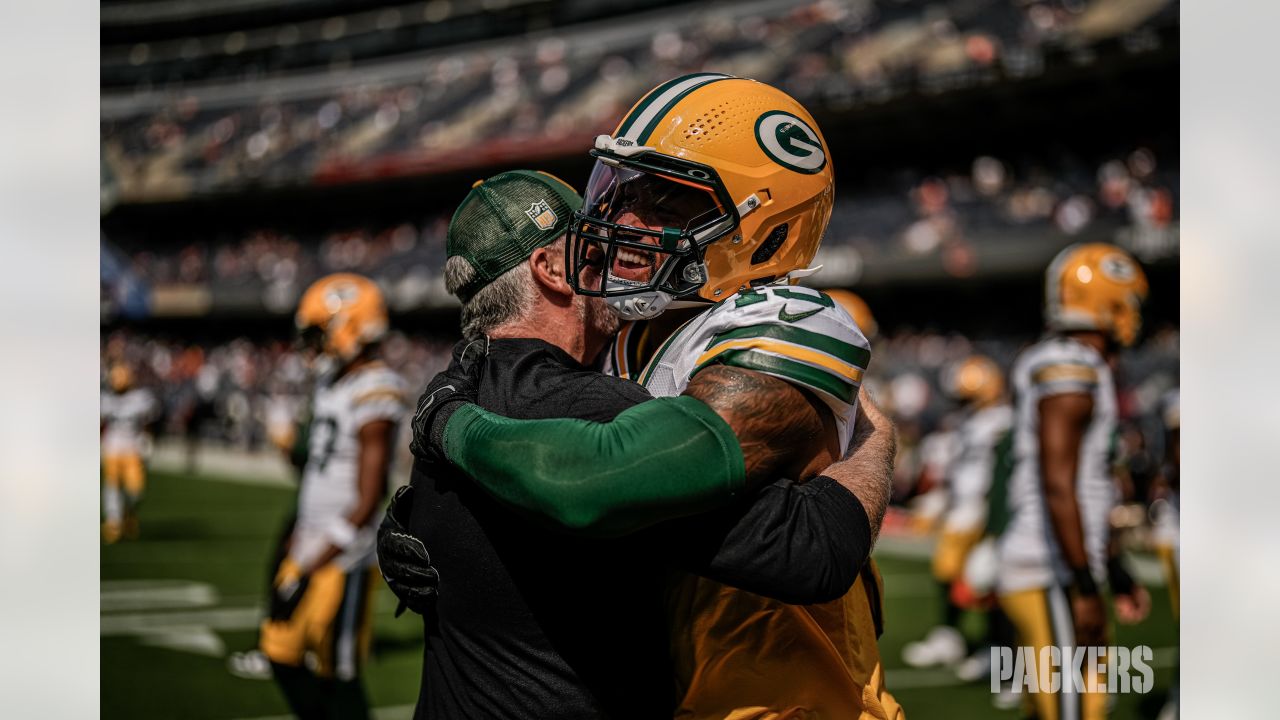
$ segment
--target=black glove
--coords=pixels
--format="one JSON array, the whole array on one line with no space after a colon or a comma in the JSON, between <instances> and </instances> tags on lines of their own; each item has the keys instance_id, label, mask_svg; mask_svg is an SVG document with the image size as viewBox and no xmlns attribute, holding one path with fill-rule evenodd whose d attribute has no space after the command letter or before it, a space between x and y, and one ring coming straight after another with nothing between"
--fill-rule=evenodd
<instances>
[{"instance_id":1,"label":"black glove","mask_svg":"<svg viewBox=\"0 0 1280 720\"><path fill-rule=\"evenodd\" d=\"M427 385L417 404L417 409L412 420L412 437L410 448L415 456L426 461L439 462L446 461L443 444L444 430L449 418L463 403L475 403L487 348L487 339L472 341L463 340L455 345L449 366L433 378Z\"/></svg>"},{"instance_id":2,"label":"black glove","mask_svg":"<svg viewBox=\"0 0 1280 720\"><path fill-rule=\"evenodd\" d=\"M438 590L439 576L431 561L425 545L409 531L409 518L412 510L414 487L405 485L395 493L377 533L377 553L381 572L385 581L400 601L395 613L396 618L401 615L406 607L424 616L429 610Z\"/></svg>"},{"instance_id":3,"label":"black glove","mask_svg":"<svg viewBox=\"0 0 1280 720\"><path fill-rule=\"evenodd\" d=\"M291 559L285 558L281 563L272 585L272 591L269 599L268 616L272 621L289 621L302 599L309 583L310 576L301 572Z\"/></svg>"},{"instance_id":4,"label":"black glove","mask_svg":"<svg viewBox=\"0 0 1280 720\"><path fill-rule=\"evenodd\" d=\"M1108 583L1114 595L1126 595L1131 593L1136 583L1134 579L1119 556L1112 555L1107 561Z\"/></svg>"}]
</instances>

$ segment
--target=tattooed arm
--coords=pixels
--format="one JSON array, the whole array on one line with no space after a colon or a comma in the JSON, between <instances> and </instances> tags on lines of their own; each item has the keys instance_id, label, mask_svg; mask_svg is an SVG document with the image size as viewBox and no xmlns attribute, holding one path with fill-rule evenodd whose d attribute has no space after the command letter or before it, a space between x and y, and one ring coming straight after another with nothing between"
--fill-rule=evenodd
<instances>
[{"instance_id":1,"label":"tattooed arm","mask_svg":"<svg viewBox=\"0 0 1280 720\"><path fill-rule=\"evenodd\" d=\"M836 430L829 407L808 391L777 378L741 368L719 365L702 370L691 382L684 393L705 402L733 428L743 452L749 485L779 477L789 477L804 480L818 474L830 477L860 500L869 521L873 540L877 537L889 500L897 438L892 422L865 393L859 393L859 410L847 456L840 458Z\"/></svg>"},{"instance_id":2,"label":"tattooed arm","mask_svg":"<svg viewBox=\"0 0 1280 720\"><path fill-rule=\"evenodd\" d=\"M748 483L753 484L782 476L805 480L838 458L838 435L829 407L810 392L780 379L755 371L724 365L713 365L692 378L684 394L699 399L718 413L735 432L744 457Z\"/></svg>"}]
</instances>

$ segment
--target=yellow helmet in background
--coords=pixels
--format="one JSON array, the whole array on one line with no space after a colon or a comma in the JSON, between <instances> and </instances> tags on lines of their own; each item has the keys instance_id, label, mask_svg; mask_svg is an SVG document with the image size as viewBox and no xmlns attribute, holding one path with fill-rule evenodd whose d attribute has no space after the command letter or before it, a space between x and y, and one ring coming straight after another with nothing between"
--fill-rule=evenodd
<instances>
[{"instance_id":1,"label":"yellow helmet in background","mask_svg":"<svg viewBox=\"0 0 1280 720\"><path fill-rule=\"evenodd\" d=\"M1141 308L1148 295L1148 284L1145 274L1134 258L1121 248L1105 243L1090 243L1069 246L1058 254L1048 268L1046 276L1046 321L1050 329L1058 331L1089 330L1101 331L1123 346L1133 345L1141 328Z\"/></svg>"},{"instance_id":2,"label":"yellow helmet in background","mask_svg":"<svg viewBox=\"0 0 1280 720\"><path fill-rule=\"evenodd\" d=\"M837 302L853 319L866 338L872 341L878 334L878 326L868 304L857 294L849 290L841 289L826 289L822 291Z\"/></svg>"},{"instance_id":3,"label":"yellow helmet in background","mask_svg":"<svg viewBox=\"0 0 1280 720\"><path fill-rule=\"evenodd\" d=\"M1005 383L1003 375L998 365L991 358L981 355L972 355L948 368L943 378L943 385L948 394L960 401L973 403L979 406L987 406L998 402L1004 395Z\"/></svg>"},{"instance_id":4,"label":"yellow helmet in background","mask_svg":"<svg viewBox=\"0 0 1280 720\"><path fill-rule=\"evenodd\" d=\"M305 337L309 334L315 334L317 343L324 352L345 362L353 360L370 344L382 339L388 328L388 316L382 293L374 282L364 276L348 273L338 273L321 278L311 285L302 296L295 317L296 329Z\"/></svg>"},{"instance_id":5,"label":"yellow helmet in background","mask_svg":"<svg viewBox=\"0 0 1280 720\"><path fill-rule=\"evenodd\" d=\"M780 281L810 265L829 221L833 203L834 176L826 143L811 115L794 99L767 84L717 73L699 73L675 78L651 90L628 112L612 136L598 136L591 154L598 159L584 194L584 204L570 229L570 277L578 293L603 296L624 319L653 318L674 301L716 302L750 286ZM583 280L587 268L600 272L600 279Z\"/></svg>"},{"instance_id":6,"label":"yellow helmet in background","mask_svg":"<svg viewBox=\"0 0 1280 720\"><path fill-rule=\"evenodd\" d=\"M134 382L132 370L126 365L122 363L115 363L108 369L108 382L113 391L118 393L122 393L128 390L132 387Z\"/></svg>"}]
</instances>

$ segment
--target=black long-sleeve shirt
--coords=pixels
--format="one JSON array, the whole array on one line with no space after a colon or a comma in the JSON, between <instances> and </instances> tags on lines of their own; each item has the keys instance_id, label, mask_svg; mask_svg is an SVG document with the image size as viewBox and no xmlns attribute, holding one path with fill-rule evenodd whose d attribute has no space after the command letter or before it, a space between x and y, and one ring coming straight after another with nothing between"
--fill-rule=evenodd
<instances>
[{"instance_id":1,"label":"black long-sleeve shirt","mask_svg":"<svg viewBox=\"0 0 1280 720\"><path fill-rule=\"evenodd\" d=\"M528 717L551 718L652 718L672 715L675 699L663 593L673 573L684 570L788 602L813 603L838 597L849 589L865 559L866 543L855 519L863 513L859 500L826 477L800 486L784 480L765 487L743 503L712 513L664 523L627 537L607 540L580 538L544 529L496 502L469 478L453 469L416 461L412 473L417 492L410 526L426 545L441 579L435 610L426 620L423 677L416 718ZM478 405L488 410L517 419L574 418L604 422L651 397L640 385L587 369L559 349L538 339L492 340L479 387Z\"/></svg>"}]
</instances>

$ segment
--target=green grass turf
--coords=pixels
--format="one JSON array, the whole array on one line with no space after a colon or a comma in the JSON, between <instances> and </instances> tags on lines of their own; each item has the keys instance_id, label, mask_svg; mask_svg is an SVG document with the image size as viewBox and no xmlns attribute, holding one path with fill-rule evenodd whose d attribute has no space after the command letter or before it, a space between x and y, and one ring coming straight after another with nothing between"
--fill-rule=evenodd
<instances>
[{"instance_id":1,"label":"green grass turf","mask_svg":"<svg viewBox=\"0 0 1280 720\"><path fill-rule=\"evenodd\" d=\"M101 580L179 580L206 583L218 590L214 608L248 608L260 603L274 540L293 505L292 489L240 484L208 477L153 473L142 513L142 538L102 548ZM287 709L272 682L238 679L227 672L225 658L147 645L141 635L111 635L101 640L101 697L103 718L206 718L214 720L287 714ZM913 720L936 718L1016 718L1018 713L993 710L986 685L949 685L945 672L907 670L900 661L903 644L922 636L934 622L938 609L929 581L927 560L879 555L878 559L886 582L886 633L880 641L890 687ZM376 596L374 651L364 677L373 707L407 706L416 698L421 658L420 624L412 614L393 620L393 596L382 586ZM1176 647L1177 633L1164 588L1152 588L1153 612L1143 625L1118 627L1118 644ZM1119 696L1113 718L1153 718L1162 703L1174 673L1173 667L1156 667L1156 690L1149 694ZM229 652L253 648L257 638L255 629L214 630ZM191 612L190 608L103 611L104 622L118 614L145 614L159 624L168 613ZM965 616L966 634L976 638L981 633L980 617Z\"/></svg>"}]
</instances>

